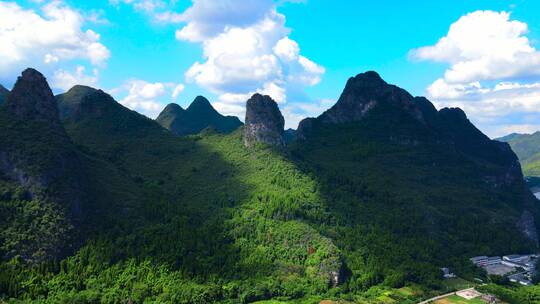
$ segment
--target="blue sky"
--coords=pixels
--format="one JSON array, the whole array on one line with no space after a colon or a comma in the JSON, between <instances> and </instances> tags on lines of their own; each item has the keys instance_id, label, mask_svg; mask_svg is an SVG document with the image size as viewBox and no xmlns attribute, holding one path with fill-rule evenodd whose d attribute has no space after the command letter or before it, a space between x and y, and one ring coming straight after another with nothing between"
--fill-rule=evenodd
<instances>
[{"instance_id":1,"label":"blue sky","mask_svg":"<svg viewBox=\"0 0 540 304\"><path fill-rule=\"evenodd\" d=\"M173 101L185 107L198 95L207 96L221 113L243 116L244 101L254 92L267 93L278 101L289 127L295 128L301 118L319 114L337 100L348 77L367 70L376 70L387 81L405 88L414 95L427 95L438 107L461 106L481 130L493 137L512 132L532 132L540 128L540 2L531 0L395 1L344 1L310 0L302 1L238 0L120 0L71 1L23 0L17 1L0 1L0 44L10 46L0 51L0 57L7 58L0 66L0 83L9 88L26 65L36 67L47 76L55 92L65 91L77 82L104 89L125 105L153 118L166 104Z\"/></svg>"}]
</instances>

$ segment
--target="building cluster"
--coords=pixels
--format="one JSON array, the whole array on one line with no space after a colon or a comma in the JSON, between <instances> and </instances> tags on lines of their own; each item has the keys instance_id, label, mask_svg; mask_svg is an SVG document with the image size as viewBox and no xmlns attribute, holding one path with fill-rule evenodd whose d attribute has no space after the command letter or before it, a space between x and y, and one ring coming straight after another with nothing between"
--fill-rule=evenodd
<instances>
[{"instance_id":1,"label":"building cluster","mask_svg":"<svg viewBox=\"0 0 540 304\"><path fill-rule=\"evenodd\" d=\"M501 257L494 257L482 256L478 256L470 259L473 263L474 264L479 267L483 267L491 265L495 265L500 264L502 260Z\"/></svg>"},{"instance_id":2,"label":"building cluster","mask_svg":"<svg viewBox=\"0 0 540 304\"><path fill-rule=\"evenodd\" d=\"M518 255L514 254L512 255L506 255L502 257L494 256L495 257L481 256L474 257L470 259L473 264L486 270L488 274L497 275L507 277L510 281L524 285L532 285L532 279L536 271L536 265L540 255L533 254L525 255Z\"/></svg>"}]
</instances>

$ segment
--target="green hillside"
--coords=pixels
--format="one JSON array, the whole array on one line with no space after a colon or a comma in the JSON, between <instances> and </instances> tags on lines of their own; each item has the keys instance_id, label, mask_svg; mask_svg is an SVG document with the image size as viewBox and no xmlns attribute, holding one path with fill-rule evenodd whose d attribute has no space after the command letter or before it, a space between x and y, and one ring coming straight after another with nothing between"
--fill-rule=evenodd
<instances>
[{"instance_id":1,"label":"green hillside","mask_svg":"<svg viewBox=\"0 0 540 304\"><path fill-rule=\"evenodd\" d=\"M224 116L217 112L206 98L198 95L186 110L182 109L179 105L172 103L165 107L156 120L163 127L178 135L189 135L196 134L205 129L210 128L223 133L230 133L242 125L239 119L233 116Z\"/></svg>"},{"instance_id":2,"label":"green hillside","mask_svg":"<svg viewBox=\"0 0 540 304\"><path fill-rule=\"evenodd\" d=\"M450 266L462 276L480 276L467 261L471 255L535 251L535 244L520 233L516 224L525 209L538 218L538 209L529 205L529 193L520 179L498 180L501 173L507 174L513 160L498 144L487 139L464 120L459 111L430 112L425 100L417 101L427 120L420 122L401 109L382 103L360 121L331 124L316 121L307 137L294 141L282 149L261 144L246 149L243 140L243 127L226 135L209 130L198 135L179 137L144 116L123 107L102 91L78 87L57 98L63 128L76 150L80 166L77 174L85 176L84 218L70 224L79 234L72 244L73 252L36 262L2 250L3 261L0 265L0 298L39 303L248 303L265 299L296 300L313 303L325 298L339 298L362 303L380 303L381 296L400 303L412 303L421 296L443 288L439 267ZM13 223L57 231L69 217L65 211L49 212L46 206L23 195L25 186L4 175L0 184L1 228L19 227ZM0 108L2 135L9 140L32 143L34 148L59 146L37 128L26 128L22 134L7 133L10 126L8 109ZM396 288L411 286L420 293L399 293ZM27 241L34 244L47 243L42 238ZM19 234L1 239L4 244ZM40 155L32 155L29 160L41 160Z\"/></svg>"},{"instance_id":3,"label":"green hillside","mask_svg":"<svg viewBox=\"0 0 540 304\"><path fill-rule=\"evenodd\" d=\"M524 175L529 176L533 176L540 177L540 132L536 132L532 134L511 134L507 136L497 139L503 141L508 142L518 157L522 166Z\"/></svg>"}]
</instances>

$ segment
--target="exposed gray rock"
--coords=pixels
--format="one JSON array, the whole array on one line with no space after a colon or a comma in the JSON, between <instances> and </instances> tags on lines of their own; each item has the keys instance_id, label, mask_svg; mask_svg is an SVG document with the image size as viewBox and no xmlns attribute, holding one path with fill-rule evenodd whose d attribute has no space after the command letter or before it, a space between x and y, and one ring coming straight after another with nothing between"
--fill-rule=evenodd
<instances>
[{"instance_id":1,"label":"exposed gray rock","mask_svg":"<svg viewBox=\"0 0 540 304\"><path fill-rule=\"evenodd\" d=\"M275 146L284 146L284 119L279 109L277 104L271 97L266 95L255 94L247 101L246 111L244 138L244 142L247 147L253 146L256 142L264 143Z\"/></svg>"},{"instance_id":2,"label":"exposed gray rock","mask_svg":"<svg viewBox=\"0 0 540 304\"><path fill-rule=\"evenodd\" d=\"M44 189L46 184L42 176L36 176L29 174L23 170L15 166L15 162L11 160L5 152L0 151L0 172L8 178L15 181L25 189L27 190L30 195L30 199L32 199L36 196L40 195Z\"/></svg>"},{"instance_id":3,"label":"exposed gray rock","mask_svg":"<svg viewBox=\"0 0 540 304\"><path fill-rule=\"evenodd\" d=\"M524 210L517 224L518 229L538 246L539 241L538 238L537 229L535 221L533 214L530 211Z\"/></svg>"},{"instance_id":4,"label":"exposed gray rock","mask_svg":"<svg viewBox=\"0 0 540 304\"><path fill-rule=\"evenodd\" d=\"M28 68L22 72L22 76L19 76L12 91L7 97L5 107L12 113L22 120L33 119L49 121L56 129L61 128L57 106L54 96L45 78L41 73L34 69Z\"/></svg>"}]
</instances>

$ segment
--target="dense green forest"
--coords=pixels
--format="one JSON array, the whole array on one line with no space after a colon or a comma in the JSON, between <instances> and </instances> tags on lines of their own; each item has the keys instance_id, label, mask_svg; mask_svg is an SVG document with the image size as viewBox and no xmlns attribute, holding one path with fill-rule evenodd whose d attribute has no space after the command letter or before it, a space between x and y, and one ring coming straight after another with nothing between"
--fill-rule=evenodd
<instances>
[{"instance_id":1,"label":"dense green forest","mask_svg":"<svg viewBox=\"0 0 540 304\"><path fill-rule=\"evenodd\" d=\"M40 182L22 178L26 184L6 175L0 179L0 298L9 303L248 303L269 299L315 303L323 299L338 299L361 303L414 303L419 299L447 290L439 268L447 266L466 279L486 276L467 261L470 256L529 252L536 247L516 227L527 191L522 180L505 185L492 182L490 178L505 172L506 160L500 160L488 142L479 144L474 154L465 149L477 140L474 134L467 138L468 125L458 125L465 141L440 141L440 132L391 107L380 106L362 121L316 126L309 137L281 148L260 144L247 149L243 142L243 126L228 135L207 129L200 134L184 137L176 136L152 120L123 107L102 91L85 88L75 94L57 96L63 129L50 128L44 119L21 120L10 113L9 107L0 107L1 140L11 147L1 151L2 165L15 158L17 166L36 176L48 176L48 169L60 163L65 170ZM60 199L73 188L81 204L75 208ZM444 128L444 119L438 127Z\"/></svg>"},{"instance_id":2,"label":"dense green forest","mask_svg":"<svg viewBox=\"0 0 540 304\"><path fill-rule=\"evenodd\" d=\"M490 284L484 286L478 287L480 291L494 294L500 299L508 303L517 304L531 304L540 303L540 285L531 286L509 285L504 285Z\"/></svg>"}]
</instances>

